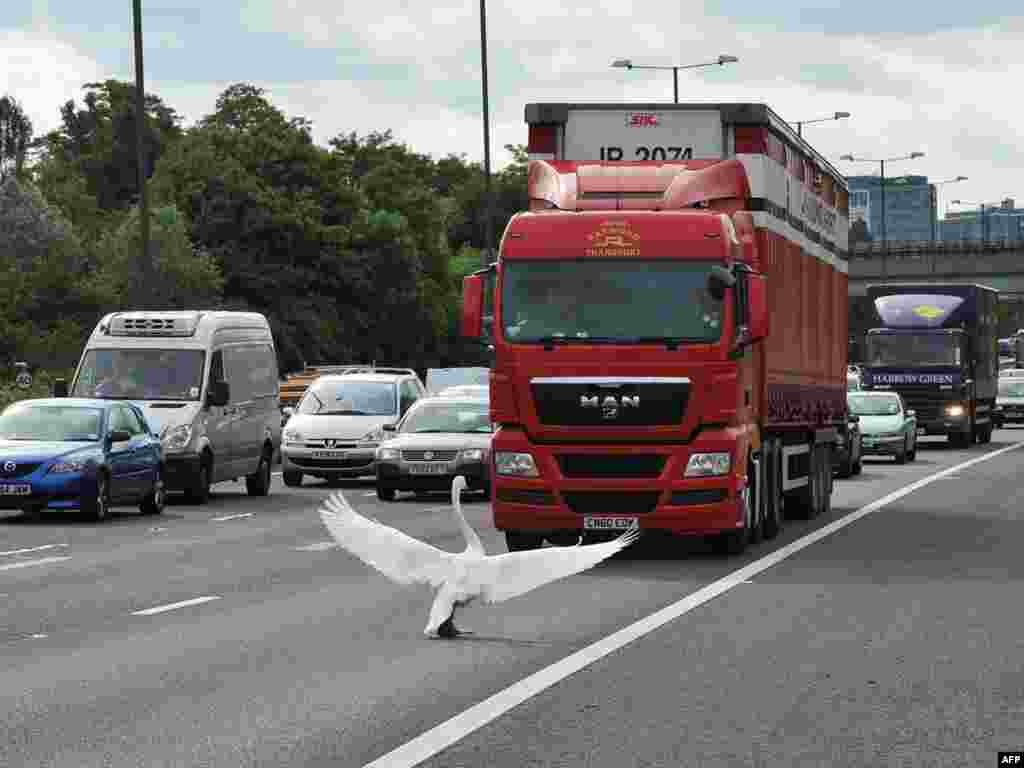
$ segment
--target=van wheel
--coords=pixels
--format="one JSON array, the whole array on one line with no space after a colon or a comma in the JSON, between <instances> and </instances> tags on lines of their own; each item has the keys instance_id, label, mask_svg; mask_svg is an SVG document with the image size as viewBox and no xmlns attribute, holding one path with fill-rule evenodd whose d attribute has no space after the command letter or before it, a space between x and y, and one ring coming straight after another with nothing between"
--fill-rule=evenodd
<instances>
[{"instance_id":1,"label":"van wheel","mask_svg":"<svg viewBox=\"0 0 1024 768\"><path fill-rule=\"evenodd\" d=\"M269 492L271 481L271 458L272 454L269 449L264 447L257 470L254 474L246 476L246 485L247 491L250 496L267 496Z\"/></svg>"},{"instance_id":2,"label":"van wheel","mask_svg":"<svg viewBox=\"0 0 1024 768\"><path fill-rule=\"evenodd\" d=\"M212 482L212 459L208 454L204 454L200 464L199 471L192 486L185 491L186 498L189 503L198 504L204 504L209 501L210 493L210 489Z\"/></svg>"}]
</instances>

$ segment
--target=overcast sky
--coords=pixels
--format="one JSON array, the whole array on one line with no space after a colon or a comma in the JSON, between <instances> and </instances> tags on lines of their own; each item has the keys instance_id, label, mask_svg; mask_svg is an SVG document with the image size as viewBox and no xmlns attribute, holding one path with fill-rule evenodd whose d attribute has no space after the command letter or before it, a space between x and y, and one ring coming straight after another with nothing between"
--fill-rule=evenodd
<instances>
[{"instance_id":1,"label":"overcast sky","mask_svg":"<svg viewBox=\"0 0 1024 768\"><path fill-rule=\"evenodd\" d=\"M1009 196L1024 204L1024 111L1020 74L1024 69L1024 17L1020 0L989 0L979 6L957 0L862 0L856 3L825 0L788 9L760 0L680 3L667 0L514 0L489 0L487 9L493 161L498 167L508 160L502 145L527 141L522 106L531 101L671 101L672 73L610 69L612 58L629 57L636 63L683 64L713 60L722 53L738 56L739 63L680 73L680 101L761 101L793 122L848 110L851 119L804 126L804 136L847 175L877 172L878 164L839 161L842 153L882 158L923 151L925 159L887 164L887 174L916 173L940 181L964 174L970 180L939 188L942 208L952 199L992 203ZM417 152L482 159L479 24L477 0L362 0L143 0L146 86L191 122L212 110L217 93L235 81L255 82L285 113L311 118L318 143L341 132L389 129ZM81 96L83 83L108 77L133 80L130 0L22 0L6 4L0 20L0 94L10 93L24 105L40 134L56 125L60 103Z\"/></svg>"}]
</instances>

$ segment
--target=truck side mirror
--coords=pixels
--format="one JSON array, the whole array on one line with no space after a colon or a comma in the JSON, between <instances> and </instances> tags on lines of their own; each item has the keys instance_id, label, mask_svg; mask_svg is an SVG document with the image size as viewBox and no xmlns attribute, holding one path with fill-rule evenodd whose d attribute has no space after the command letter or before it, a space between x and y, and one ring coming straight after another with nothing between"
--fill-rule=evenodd
<instances>
[{"instance_id":1,"label":"truck side mirror","mask_svg":"<svg viewBox=\"0 0 1024 768\"><path fill-rule=\"evenodd\" d=\"M483 297L484 276L480 274L468 275L463 280L463 299L461 325L461 335L466 338L480 339L482 332Z\"/></svg>"},{"instance_id":2,"label":"truck side mirror","mask_svg":"<svg viewBox=\"0 0 1024 768\"><path fill-rule=\"evenodd\" d=\"M769 332L769 317L767 287L767 279L764 275L748 274L748 297L750 317L750 327L749 341L754 342L767 338Z\"/></svg>"},{"instance_id":3,"label":"truck side mirror","mask_svg":"<svg viewBox=\"0 0 1024 768\"><path fill-rule=\"evenodd\" d=\"M65 378L56 378L53 383L52 389L54 398L68 397L68 384Z\"/></svg>"},{"instance_id":4,"label":"truck side mirror","mask_svg":"<svg viewBox=\"0 0 1024 768\"><path fill-rule=\"evenodd\" d=\"M718 265L712 267L708 276L706 287L709 294L715 301L723 301L726 289L735 286L736 282L735 276L728 270Z\"/></svg>"}]
</instances>

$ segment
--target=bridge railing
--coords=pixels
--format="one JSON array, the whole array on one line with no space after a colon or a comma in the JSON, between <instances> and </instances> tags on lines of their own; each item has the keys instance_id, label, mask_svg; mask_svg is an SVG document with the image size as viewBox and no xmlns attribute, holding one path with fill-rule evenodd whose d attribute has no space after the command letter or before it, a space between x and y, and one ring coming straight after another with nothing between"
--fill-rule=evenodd
<instances>
[{"instance_id":1,"label":"bridge railing","mask_svg":"<svg viewBox=\"0 0 1024 768\"><path fill-rule=\"evenodd\" d=\"M889 257L920 258L934 255L972 253L987 253L1007 251L1024 251L1024 240L1017 239L1013 240L965 240L921 241L889 240L885 245L881 241L861 242L855 243L851 250L851 258L858 259L880 258L887 253Z\"/></svg>"}]
</instances>

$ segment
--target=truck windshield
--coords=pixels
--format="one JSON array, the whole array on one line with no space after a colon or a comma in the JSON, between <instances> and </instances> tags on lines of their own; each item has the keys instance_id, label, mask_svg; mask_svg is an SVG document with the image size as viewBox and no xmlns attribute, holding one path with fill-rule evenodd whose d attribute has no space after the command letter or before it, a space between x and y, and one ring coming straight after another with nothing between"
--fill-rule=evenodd
<instances>
[{"instance_id":1,"label":"truck windshield","mask_svg":"<svg viewBox=\"0 0 1024 768\"><path fill-rule=\"evenodd\" d=\"M163 400L199 400L202 384L205 354L202 350L160 349L93 349L86 352L71 396L110 399Z\"/></svg>"},{"instance_id":2,"label":"truck windshield","mask_svg":"<svg viewBox=\"0 0 1024 768\"><path fill-rule=\"evenodd\" d=\"M867 339L867 355L869 363L876 366L900 366L931 365L960 366L962 342L958 336L947 334L870 334Z\"/></svg>"},{"instance_id":3,"label":"truck windshield","mask_svg":"<svg viewBox=\"0 0 1024 768\"><path fill-rule=\"evenodd\" d=\"M514 342L536 342L547 339L586 340L626 343L666 339L707 343L719 340L722 321L722 302L712 298L706 287L712 261L628 260L600 259L596 260L504 262L502 279L502 321L505 338Z\"/></svg>"}]
</instances>

